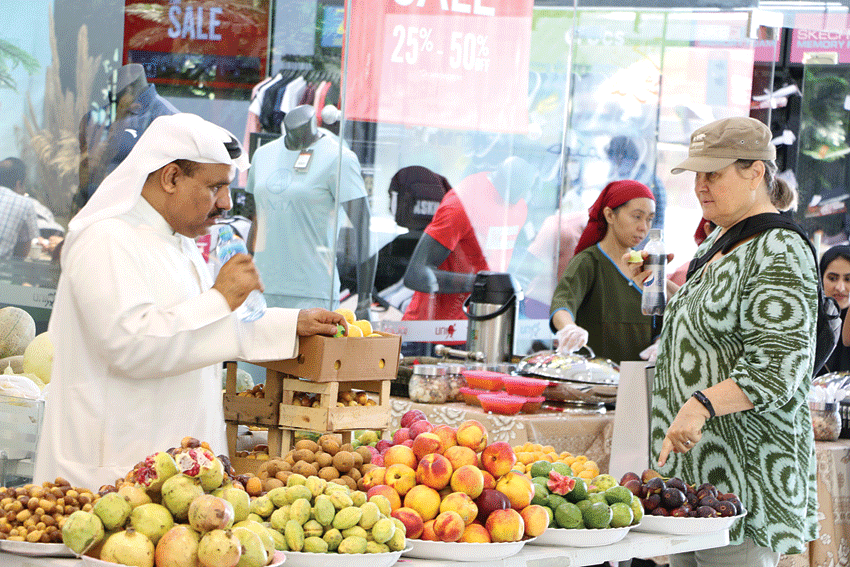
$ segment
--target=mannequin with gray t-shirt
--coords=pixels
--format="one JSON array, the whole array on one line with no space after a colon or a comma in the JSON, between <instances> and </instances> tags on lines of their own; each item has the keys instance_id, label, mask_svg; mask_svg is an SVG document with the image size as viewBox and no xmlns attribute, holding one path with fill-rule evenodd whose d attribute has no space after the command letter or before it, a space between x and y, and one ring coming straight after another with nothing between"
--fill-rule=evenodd
<instances>
[{"instance_id":1,"label":"mannequin with gray t-shirt","mask_svg":"<svg viewBox=\"0 0 850 567\"><path fill-rule=\"evenodd\" d=\"M342 209L353 226L352 256L356 262L357 300L356 316L361 319L369 319L378 256L370 254L370 209L359 162L355 154L344 145L341 149L338 137L318 129L314 107L302 104L287 113L283 121L285 136L258 148L253 157L246 190L254 195L256 208L248 243L263 280L268 306L336 308L339 302L340 283L334 252L344 219L335 217Z\"/></svg>"}]
</instances>

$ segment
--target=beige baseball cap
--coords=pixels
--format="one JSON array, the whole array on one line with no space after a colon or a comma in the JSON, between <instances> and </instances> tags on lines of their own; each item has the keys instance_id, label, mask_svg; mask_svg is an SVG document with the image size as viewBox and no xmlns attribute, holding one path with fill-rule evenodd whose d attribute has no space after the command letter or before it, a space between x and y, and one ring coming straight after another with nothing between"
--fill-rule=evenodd
<instances>
[{"instance_id":1,"label":"beige baseball cap","mask_svg":"<svg viewBox=\"0 0 850 567\"><path fill-rule=\"evenodd\" d=\"M672 169L670 173L677 174L685 171L702 172L712 172L725 168L740 159L749 160L775 160L776 150L773 144L771 130L763 123L750 117L734 117L715 121L697 129L691 134L688 158Z\"/></svg>"}]
</instances>

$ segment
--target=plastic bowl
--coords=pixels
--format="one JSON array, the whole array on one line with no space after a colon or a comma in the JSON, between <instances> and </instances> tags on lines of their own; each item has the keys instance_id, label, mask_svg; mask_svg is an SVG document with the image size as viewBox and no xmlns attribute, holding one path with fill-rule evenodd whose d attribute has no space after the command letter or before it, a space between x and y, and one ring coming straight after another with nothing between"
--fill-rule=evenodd
<instances>
[{"instance_id":1,"label":"plastic bowl","mask_svg":"<svg viewBox=\"0 0 850 567\"><path fill-rule=\"evenodd\" d=\"M488 390L484 390L465 387L463 387L458 390L462 396L465 403L472 406L476 406L480 407L481 404L477 396L480 394L485 394L490 392Z\"/></svg>"},{"instance_id":2,"label":"plastic bowl","mask_svg":"<svg viewBox=\"0 0 850 567\"><path fill-rule=\"evenodd\" d=\"M548 385L550 381L531 377L505 376L503 380L505 390L510 394L521 396L534 397L540 396Z\"/></svg>"},{"instance_id":3,"label":"plastic bowl","mask_svg":"<svg viewBox=\"0 0 850 567\"><path fill-rule=\"evenodd\" d=\"M499 391L503 389L504 384L503 380L507 375L502 373L484 370L464 370L462 373L469 387L491 391Z\"/></svg>"},{"instance_id":4,"label":"plastic bowl","mask_svg":"<svg viewBox=\"0 0 850 567\"><path fill-rule=\"evenodd\" d=\"M521 410L524 413L537 413L541 409L546 397L541 396L535 396L533 397L526 397Z\"/></svg>"},{"instance_id":5,"label":"plastic bowl","mask_svg":"<svg viewBox=\"0 0 850 567\"><path fill-rule=\"evenodd\" d=\"M514 415L520 412L525 402L525 398L515 396L508 394L487 393L478 395L478 398L484 411L505 415Z\"/></svg>"}]
</instances>

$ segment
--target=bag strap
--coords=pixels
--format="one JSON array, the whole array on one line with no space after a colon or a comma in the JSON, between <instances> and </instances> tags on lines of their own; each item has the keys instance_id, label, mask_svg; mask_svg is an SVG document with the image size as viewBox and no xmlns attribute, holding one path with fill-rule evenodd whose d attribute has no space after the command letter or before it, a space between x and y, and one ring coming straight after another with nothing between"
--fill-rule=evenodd
<instances>
[{"instance_id":1,"label":"bag strap","mask_svg":"<svg viewBox=\"0 0 850 567\"><path fill-rule=\"evenodd\" d=\"M807 244L812 252L817 266L818 258L814 246L803 229L792 219L780 213L761 213L744 219L736 224L719 237L704 255L692 259L687 270L686 280L702 268L719 252L726 254L741 241L761 233L770 228L786 228L797 232Z\"/></svg>"}]
</instances>

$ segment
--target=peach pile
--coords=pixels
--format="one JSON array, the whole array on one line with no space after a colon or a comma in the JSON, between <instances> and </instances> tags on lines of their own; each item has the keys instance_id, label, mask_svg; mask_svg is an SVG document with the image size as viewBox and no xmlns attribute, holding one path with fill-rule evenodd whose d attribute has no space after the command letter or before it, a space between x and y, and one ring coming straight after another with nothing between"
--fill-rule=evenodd
<instances>
[{"instance_id":1,"label":"peach pile","mask_svg":"<svg viewBox=\"0 0 850 567\"><path fill-rule=\"evenodd\" d=\"M583 455L574 456L566 451L558 453L551 445L541 445L528 442L522 445L514 447L518 462L515 469L528 474L530 466L536 461L545 460L552 463L561 462L569 466L574 476L590 481L601 473L596 462Z\"/></svg>"},{"instance_id":2,"label":"peach pile","mask_svg":"<svg viewBox=\"0 0 850 567\"><path fill-rule=\"evenodd\" d=\"M514 450L508 442L488 443L488 433L480 421L466 420L456 428L431 424L420 410L411 410L404 414L392 440L379 440L371 463L379 465L364 475L363 484L368 496L383 494L391 503L393 516L405 524L408 538L449 542L475 542L479 543L519 541L524 537L535 537L544 531L549 523L549 515L541 506L531 505L534 489L530 479L520 471L514 470L517 460Z\"/></svg>"}]
</instances>

